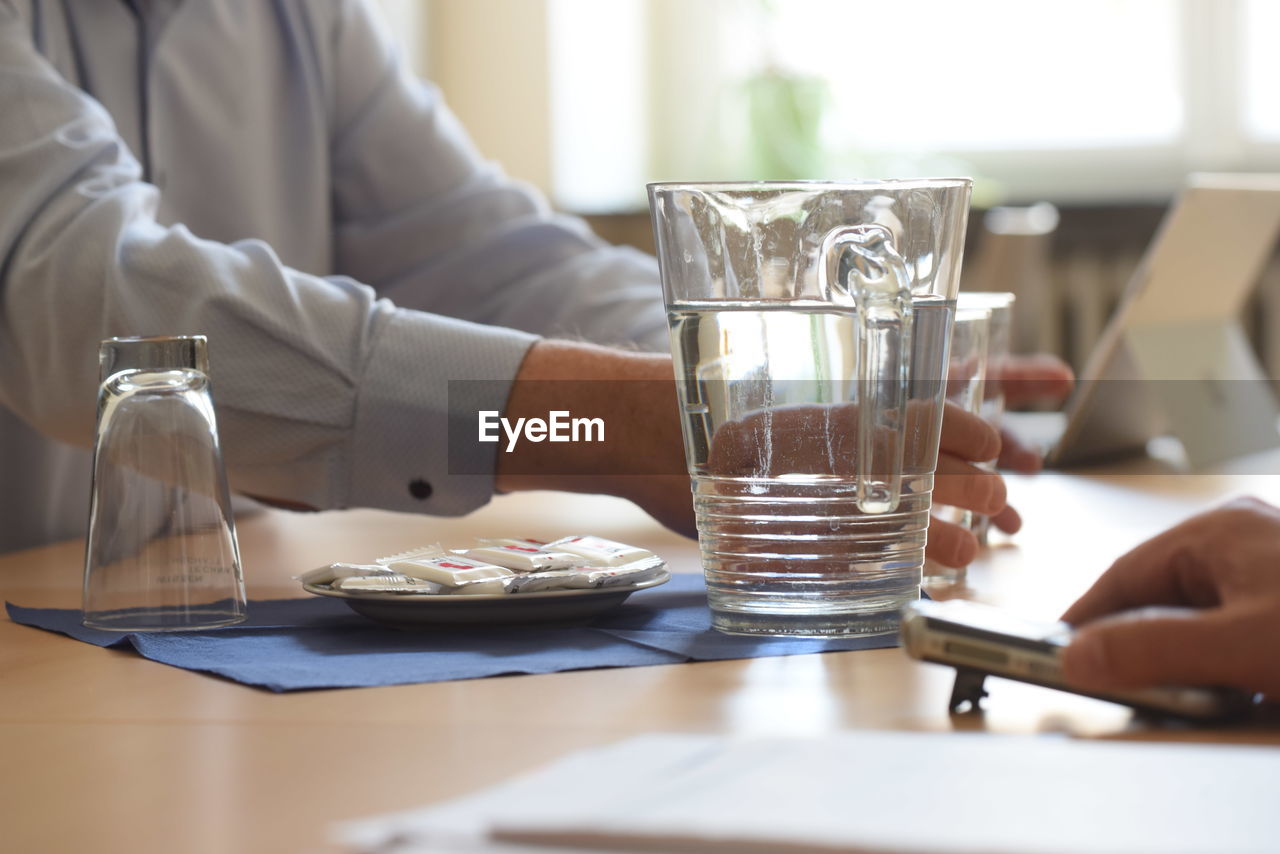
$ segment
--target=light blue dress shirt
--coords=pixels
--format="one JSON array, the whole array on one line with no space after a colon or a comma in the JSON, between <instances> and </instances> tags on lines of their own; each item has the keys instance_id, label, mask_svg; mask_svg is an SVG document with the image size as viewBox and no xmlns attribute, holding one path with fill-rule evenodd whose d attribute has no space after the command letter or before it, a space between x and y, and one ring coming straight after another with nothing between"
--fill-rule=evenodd
<instances>
[{"instance_id":1,"label":"light blue dress shirt","mask_svg":"<svg viewBox=\"0 0 1280 854\"><path fill-rule=\"evenodd\" d=\"M82 533L89 494L85 448L92 443L98 340L115 335L207 334L214 394L230 480L237 490L324 508L366 506L439 514L465 514L491 496L493 457L454 466L488 475L452 475L447 454L448 380L495 380L472 405L500 410L525 351L540 334L665 350L666 335L655 261L641 252L605 245L576 220L554 214L537 194L479 156L435 89L406 73L376 12L362 0L0 0L0 551Z\"/></svg>"}]
</instances>

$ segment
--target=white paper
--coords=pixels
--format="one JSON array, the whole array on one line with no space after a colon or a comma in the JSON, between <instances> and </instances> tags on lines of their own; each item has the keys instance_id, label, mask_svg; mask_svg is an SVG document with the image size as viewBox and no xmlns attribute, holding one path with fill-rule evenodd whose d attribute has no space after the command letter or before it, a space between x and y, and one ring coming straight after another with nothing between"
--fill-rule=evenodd
<instances>
[{"instance_id":1,"label":"white paper","mask_svg":"<svg viewBox=\"0 0 1280 854\"><path fill-rule=\"evenodd\" d=\"M737 739L707 736L655 735L572 756L531 775L450 804L347 826L342 834L348 843L365 850L491 852L548 852L548 848L486 841L492 831L546 842L561 852L569 835L599 851L813 852L822 851L1057 854L1104 851L1176 854L1280 851L1280 748L1082 741L1056 737L896 733L867 730L814 739Z\"/></svg>"}]
</instances>

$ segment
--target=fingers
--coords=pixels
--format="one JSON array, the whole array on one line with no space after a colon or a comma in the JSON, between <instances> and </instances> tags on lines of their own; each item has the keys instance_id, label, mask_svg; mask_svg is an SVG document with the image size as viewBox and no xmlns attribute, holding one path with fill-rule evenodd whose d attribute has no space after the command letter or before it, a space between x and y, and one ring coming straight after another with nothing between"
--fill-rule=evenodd
<instances>
[{"instance_id":1,"label":"fingers","mask_svg":"<svg viewBox=\"0 0 1280 854\"><path fill-rule=\"evenodd\" d=\"M1039 451L1025 444L1015 435L1007 430L1001 430L1001 447L997 464L999 468L1013 471L1022 474L1033 474L1039 472L1043 467L1043 457Z\"/></svg>"},{"instance_id":2,"label":"fingers","mask_svg":"<svg viewBox=\"0 0 1280 854\"><path fill-rule=\"evenodd\" d=\"M1168 533L1148 541L1114 562L1081 597L1064 612L1061 619L1073 625L1081 625L1105 616L1143 605L1162 604L1176 604L1169 567L1176 545Z\"/></svg>"},{"instance_id":3,"label":"fingers","mask_svg":"<svg viewBox=\"0 0 1280 854\"><path fill-rule=\"evenodd\" d=\"M1118 559L1063 616L1063 620L1076 625L1124 610L1151 605L1178 605L1205 607L1218 604L1218 574L1255 535L1276 540L1280 533L1280 521L1275 510L1259 502L1245 499L1193 517L1146 541Z\"/></svg>"},{"instance_id":4,"label":"fingers","mask_svg":"<svg viewBox=\"0 0 1280 854\"><path fill-rule=\"evenodd\" d=\"M951 401L947 401L945 405L940 442L940 452L971 461L986 461L995 459L1000 452L1001 442L999 432L983 419L962 409Z\"/></svg>"},{"instance_id":5,"label":"fingers","mask_svg":"<svg viewBox=\"0 0 1280 854\"><path fill-rule=\"evenodd\" d=\"M967 566L976 558L979 546L976 536L964 527L940 520L935 517L930 520L926 544L926 556L945 566L955 568Z\"/></svg>"},{"instance_id":6,"label":"fingers","mask_svg":"<svg viewBox=\"0 0 1280 854\"><path fill-rule=\"evenodd\" d=\"M1004 509L991 517L991 523L1006 534L1016 534L1021 528L1023 523L1020 515L1014 507L1006 505Z\"/></svg>"},{"instance_id":7,"label":"fingers","mask_svg":"<svg viewBox=\"0 0 1280 854\"><path fill-rule=\"evenodd\" d=\"M1081 630L1062 656L1064 678L1071 684L1091 691L1110 691L1166 685L1198 686L1225 685L1262 691L1261 687L1245 683L1258 681L1258 676L1250 673L1247 660L1250 654L1258 655L1245 635L1252 621L1241 620L1224 611L1193 611L1162 608L1128 613L1097 622Z\"/></svg>"},{"instance_id":8,"label":"fingers","mask_svg":"<svg viewBox=\"0 0 1280 854\"><path fill-rule=\"evenodd\" d=\"M998 473L982 469L964 461L948 455L939 455L933 493L933 498L936 503L949 505L993 516L1001 513L1006 507L1007 496L1006 485Z\"/></svg>"},{"instance_id":9,"label":"fingers","mask_svg":"<svg viewBox=\"0 0 1280 854\"><path fill-rule=\"evenodd\" d=\"M1070 367L1057 357L1049 354L1015 355L1004 359L999 365L993 366L992 375L1001 385L1008 405L1013 406L1039 401L1061 402L1070 392L1074 383L1074 376Z\"/></svg>"}]
</instances>

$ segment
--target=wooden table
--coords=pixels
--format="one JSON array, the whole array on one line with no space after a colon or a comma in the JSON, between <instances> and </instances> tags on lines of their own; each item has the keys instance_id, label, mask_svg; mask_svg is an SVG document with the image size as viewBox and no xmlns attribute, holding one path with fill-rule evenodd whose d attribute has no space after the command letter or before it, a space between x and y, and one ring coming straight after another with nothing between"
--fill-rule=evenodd
<instances>
[{"instance_id":1,"label":"wooden table","mask_svg":"<svg viewBox=\"0 0 1280 854\"><path fill-rule=\"evenodd\" d=\"M985 716L947 716L952 670L911 661L898 649L496 678L437 684L273 694L3 621L0 632L0 849L11 851L323 851L331 822L419 806L475 790L568 753L647 732L818 734L853 728L1065 733L1073 736L1280 743L1280 728L1262 725L1220 730L1153 728L1114 705L994 679ZM983 552L960 593L1038 616L1055 617L1116 555L1186 515L1240 492L1280 500L1280 478L1249 473L1278 467L1245 461L1215 475L1169 475L1149 463L1092 475L1052 473L1010 480L1011 495L1028 520L1024 532ZM666 557L675 571L698 571L696 545L664 531L638 510L619 500L571 495L525 494L503 497L466 519L450 520L358 511L301 515L272 511L240 521L240 540L251 599L297 595L291 574L337 559L359 560L433 541L457 542L484 535L553 536L582 531L644 546ZM82 545L74 542L0 556L0 593L9 601L31 606L79 607Z\"/></svg>"}]
</instances>

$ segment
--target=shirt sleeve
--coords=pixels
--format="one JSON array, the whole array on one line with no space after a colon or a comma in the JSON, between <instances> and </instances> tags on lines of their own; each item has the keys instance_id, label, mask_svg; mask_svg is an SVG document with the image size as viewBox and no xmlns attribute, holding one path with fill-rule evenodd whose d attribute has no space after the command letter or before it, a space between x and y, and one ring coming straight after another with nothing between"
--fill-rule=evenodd
<instances>
[{"instance_id":1,"label":"shirt sleeve","mask_svg":"<svg viewBox=\"0 0 1280 854\"><path fill-rule=\"evenodd\" d=\"M637 250L605 244L579 219L553 213L544 198L530 186L506 177L498 167L481 158L435 88L404 69L379 17L366 0L347 0L337 22L333 162L338 267L402 305L478 322L516 328L551 336L581 338L603 344L633 346L666 352L669 347L656 259Z\"/></svg>"},{"instance_id":2,"label":"shirt sleeve","mask_svg":"<svg viewBox=\"0 0 1280 854\"><path fill-rule=\"evenodd\" d=\"M0 401L46 435L84 446L92 442L99 339L127 335L207 334L214 396L228 472L235 489L319 507L368 506L443 514L463 513L483 503L491 495L493 459L454 461L456 469L480 474L451 475L447 440L449 379L485 380L472 395L472 406L501 410L511 381L534 335L401 308L351 278L311 276L289 268L260 240L223 244L202 240L180 225L164 227L154 219L160 192L140 179L140 169L103 107L60 77L32 46L29 26L6 0L0 0Z\"/></svg>"}]
</instances>

